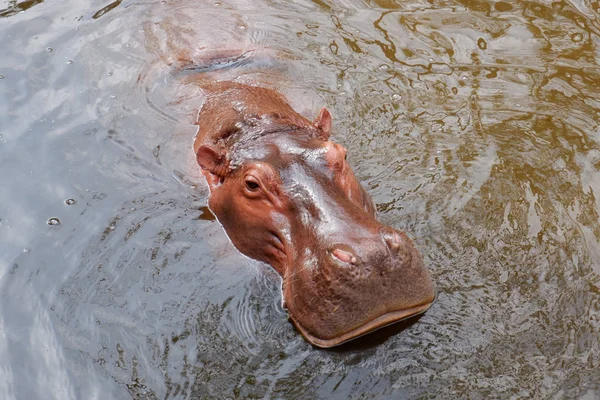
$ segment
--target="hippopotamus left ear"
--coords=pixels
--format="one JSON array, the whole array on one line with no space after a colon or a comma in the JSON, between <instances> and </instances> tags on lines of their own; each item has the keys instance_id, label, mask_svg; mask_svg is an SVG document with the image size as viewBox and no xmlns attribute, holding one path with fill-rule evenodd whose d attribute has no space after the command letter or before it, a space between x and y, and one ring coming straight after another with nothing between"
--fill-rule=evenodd
<instances>
[{"instance_id":1,"label":"hippopotamus left ear","mask_svg":"<svg viewBox=\"0 0 600 400\"><path fill-rule=\"evenodd\" d=\"M331 132L332 122L332 118L330 112L324 106L320 111L313 124L322 134L326 141L329 137Z\"/></svg>"},{"instance_id":2,"label":"hippopotamus left ear","mask_svg":"<svg viewBox=\"0 0 600 400\"><path fill-rule=\"evenodd\" d=\"M197 151L196 155L198 164L204 169L208 171L212 174L220 176L222 173L225 161L225 154L224 154L213 146L203 145Z\"/></svg>"}]
</instances>

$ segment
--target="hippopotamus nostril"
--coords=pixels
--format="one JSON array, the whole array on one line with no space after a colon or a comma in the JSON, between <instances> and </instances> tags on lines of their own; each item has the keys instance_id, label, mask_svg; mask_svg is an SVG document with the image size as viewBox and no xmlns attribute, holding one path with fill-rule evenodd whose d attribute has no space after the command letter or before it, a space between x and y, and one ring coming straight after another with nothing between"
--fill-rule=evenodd
<instances>
[{"instance_id":1,"label":"hippopotamus nostril","mask_svg":"<svg viewBox=\"0 0 600 400\"><path fill-rule=\"evenodd\" d=\"M398 252L402 244L402 239L398 233L390 229L381 229L381 235L386 244L390 250L394 252Z\"/></svg>"},{"instance_id":2,"label":"hippopotamus nostril","mask_svg":"<svg viewBox=\"0 0 600 400\"><path fill-rule=\"evenodd\" d=\"M343 250L339 248L335 248L332 252L332 255L339 260L345 263L356 265L358 261L358 258L351 252L347 250Z\"/></svg>"}]
</instances>

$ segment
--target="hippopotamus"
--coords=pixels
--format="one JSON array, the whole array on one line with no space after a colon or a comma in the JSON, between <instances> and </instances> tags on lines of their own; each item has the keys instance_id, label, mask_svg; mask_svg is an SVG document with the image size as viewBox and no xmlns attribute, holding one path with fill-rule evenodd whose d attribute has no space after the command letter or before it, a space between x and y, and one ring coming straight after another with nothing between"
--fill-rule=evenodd
<instances>
[{"instance_id":1,"label":"hippopotamus","mask_svg":"<svg viewBox=\"0 0 600 400\"><path fill-rule=\"evenodd\" d=\"M327 108L322 108L313 122L293 110L282 94L271 88L230 81L212 81L201 85L206 94L197 118L198 132L192 147L210 190L208 205L235 247L246 256L269 264L282 277L282 303L294 325L308 342L320 348L333 347L393 323L425 312L433 303L436 295L435 286L419 252L405 233L378 222L374 203L353 172L347 160L347 149L330 140L332 117Z\"/></svg>"}]
</instances>

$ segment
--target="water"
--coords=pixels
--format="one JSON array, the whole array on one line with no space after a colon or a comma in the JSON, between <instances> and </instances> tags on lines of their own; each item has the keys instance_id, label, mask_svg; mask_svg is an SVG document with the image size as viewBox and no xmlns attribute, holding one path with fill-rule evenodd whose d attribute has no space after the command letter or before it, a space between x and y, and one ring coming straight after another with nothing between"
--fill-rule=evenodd
<instances>
[{"instance_id":1,"label":"water","mask_svg":"<svg viewBox=\"0 0 600 400\"><path fill-rule=\"evenodd\" d=\"M600 399L600 3L582 0L543 2L345 0L249 1L0 1L0 264L0 399L12 399L371 398L481 398ZM349 161L377 204L381 221L411 233L438 285L439 300L421 319L387 329L333 351L315 350L295 332L280 304L279 277L268 267L239 255L205 206L208 192L191 153L194 114L202 99L198 90L169 74L169 64L214 48L266 48L279 54L281 65L260 70L235 70L222 73L248 82L263 81L280 89L299 112L312 117L326 104L334 115L334 138L349 148Z\"/></svg>"}]
</instances>

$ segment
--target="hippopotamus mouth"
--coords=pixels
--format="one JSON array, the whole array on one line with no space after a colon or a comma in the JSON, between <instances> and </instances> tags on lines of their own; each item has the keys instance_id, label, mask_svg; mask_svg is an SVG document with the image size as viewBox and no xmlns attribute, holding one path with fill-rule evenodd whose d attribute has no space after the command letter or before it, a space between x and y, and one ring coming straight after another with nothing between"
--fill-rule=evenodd
<instances>
[{"instance_id":1,"label":"hippopotamus mouth","mask_svg":"<svg viewBox=\"0 0 600 400\"><path fill-rule=\"evenodd\" d=\"M343 147L329 140L331 116L324 108L313 124L289 108L280 95L272 90L228 82L212 92L199 114L199 131L194 147L198 161L210 186L209 206L220 222L234 245L245 255L270 264L282 277L283 303L296 327L311 344L325 348L338 345L377 329L426 311L435 300L435 287L419 253L407 235L377 221L374 204L351 170ZM255 104L257 100L264 99L261 107Z\"/></svg>"},{"instance_id":2,"label":"hippopotamus mouth","mask_svg":"<svg viewBox=\"0 0 600 400\"><path fill-rule=\"evenodd\" d=\"M377 330L407 319L421 314L428 310L434 302L432 300L424 304L407 309L389 312L375 318L356 328L328 339L315 336L302 326L300 322L294 319L293 314L291 317L301 334L312 344L318 347L325 348L329 348L337 346Z\"/></svg>"}]
</instances>

